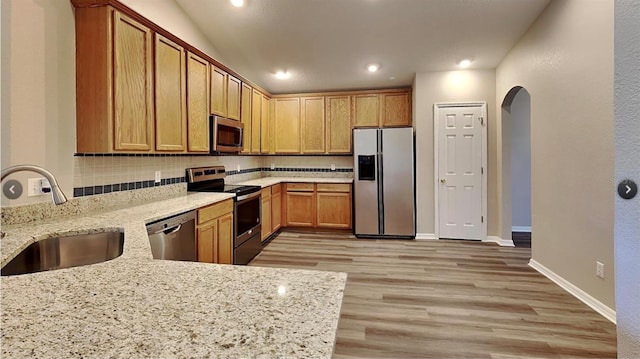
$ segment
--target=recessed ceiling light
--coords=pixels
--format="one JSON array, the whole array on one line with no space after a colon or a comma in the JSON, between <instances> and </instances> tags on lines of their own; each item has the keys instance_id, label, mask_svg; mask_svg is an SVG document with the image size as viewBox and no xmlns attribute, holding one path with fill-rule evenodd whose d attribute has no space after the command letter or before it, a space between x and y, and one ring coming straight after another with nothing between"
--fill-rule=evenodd
<instances>
[{"instance_id":1,"label":"recessed ceiling light","mask_svg":"<svg viewBox=\"0 0 640 359\"><path fill-rule=\"evenodd\" d=\"M459 62L458 61L458 66L464 68L466 68L470 66L472 62L472 60L468 59L464 59Z\"/></svg>"},{"instance_id":2,"label":"recessed ceiling light","mask_svg":"<svg viewBox=\"0 0 640 359\"><path fill-rule=\"evenodd\" d=\"M367 70L370 72L376 72L381 67L377 64L370 64L367 66Z\"/></svg>"},{"instance_id":3,"label":"recessed ceiling light","mask_svg":"<svg viewBox=\"0 0 640 359\"><path fill-rule=\"evenodd\" d=\"M244 6L244 0L230 0L231 4L236 7L240 7Z\"/></svg>"},{"instance_id":4,"label":"recessed ceiling light","mask_svg":"<svg viewBox=\"0 0 640 359\"><path fill-rule=\"evenodd\" d=\"M277 71L275 75L276 78L281 79L286 79L290 78L290 73L289 73L285 71Z\"/></svg>"}]
</instances>

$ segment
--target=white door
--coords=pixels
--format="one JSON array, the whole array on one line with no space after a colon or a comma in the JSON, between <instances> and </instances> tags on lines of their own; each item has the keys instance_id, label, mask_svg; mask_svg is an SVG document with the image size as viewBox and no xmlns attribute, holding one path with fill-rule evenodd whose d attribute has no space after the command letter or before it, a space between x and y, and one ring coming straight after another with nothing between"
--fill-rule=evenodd
<instances>
[{"instance_id":1,"label":"white door","mask_svg":"<svg viewBox=\"0 0 640 359\"><path fill-rule=\"evenodd\" d=\"M435 110L437 145L437 172L436 181L437 191L438 237L443 238L468 239L481 240L486 238L486 227L484 223L486 185L484 181L484 170L486 158L485 140L486 136L485 125L485 103L466 106L446 105L437 105Z\"/></svg>"}]
</instances>

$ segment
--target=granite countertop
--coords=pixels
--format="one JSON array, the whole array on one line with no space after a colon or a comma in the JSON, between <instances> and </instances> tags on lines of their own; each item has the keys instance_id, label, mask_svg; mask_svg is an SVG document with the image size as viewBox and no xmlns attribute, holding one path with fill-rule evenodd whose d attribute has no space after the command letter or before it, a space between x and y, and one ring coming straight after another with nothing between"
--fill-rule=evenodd
<instances>
[{"instance_id":1,"label":"granite countertop","mask_svg":"<svg viewBox=\"0 0 640 359\"><path fill-rule=\"evenodd\" d=\"M254 185L263 187L266 187L280 183L290 182L305 183L353 183L353 178L324 178L302 177L264 177L258 179L247 181L242 182L237 184L246 185Z\"/></svg>"},{"instance_id":2,"label":"granite countertop","mask_svg":"<svg viewBox=\"0 0 640 359\"><path fill-rule=\"evenodd\" d=\"M23 275L2 277L2 357L121 357L125 358L218 357L328 357L332 354L346 277L344 273L268 268L157 260L152 259L145 223L234 197L230 194L212 193L195 193L124 209L26 224L2 226L6 235L2 240L2 266L32 242L63 233L89 233L101 228L123 228L125 233L124 252L119 258L97 264Z\"/></svg>"}]
</instances>

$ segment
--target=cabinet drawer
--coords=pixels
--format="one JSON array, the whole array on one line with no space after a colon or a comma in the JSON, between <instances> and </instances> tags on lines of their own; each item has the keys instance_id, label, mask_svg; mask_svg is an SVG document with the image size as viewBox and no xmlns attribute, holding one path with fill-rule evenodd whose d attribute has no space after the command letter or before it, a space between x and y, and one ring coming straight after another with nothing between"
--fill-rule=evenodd
<instances>
[{"instance_id":1,"label":"cabinet drawer","mask_svg":"<svg viewBox=\"0 0 640 359\"><path fill-rule=\"evenodd\" d=\"M314 190L314 184L312 183L287 183L286 185L286 189L287 191L300 192L313 192Z\"/></svg>"},{"instance_id":2,"label":"cabinet drawer","mask_svg":"<svg viewBox=\"0 0 640 359\"><path fill-rule=\"evenodd\" d=\"M277 184L272 186L271 187L271 194L274 195L280 193L281 193L281 184Z\"/></svg>"},{"instance_id":3,"label":"cabinet drawer","mask_svg":"<svg viewBox=\"0 0 640 359\"><path fill-rule=\"evenodd\" d=\"M262 200L266 199L271 197L271 187L265 187L267 188L263 188L261 194Z\"/></svg>"},{"instance_id":4,"label":"cabinet drawer","mask_svg":"<svg viewBox=\"0 0 640 359\"><path fill-rule=\"evenodd\" d=\"M233 199L229 199L203 208L198 209L198 225L209 221L231 212L233 211Z\"/></svg>"},{"instance_id":5,"label":"cabinet drawer","mask_svg":"<svg viewBox=\"0 0 640 359\"><path fill-rule=\"evenodd\" d=\"M351 186L350 184L334 184L322 183L318 183L317 186L317 191L320 192L350 192Z\"/></svg>"}]
</instances>

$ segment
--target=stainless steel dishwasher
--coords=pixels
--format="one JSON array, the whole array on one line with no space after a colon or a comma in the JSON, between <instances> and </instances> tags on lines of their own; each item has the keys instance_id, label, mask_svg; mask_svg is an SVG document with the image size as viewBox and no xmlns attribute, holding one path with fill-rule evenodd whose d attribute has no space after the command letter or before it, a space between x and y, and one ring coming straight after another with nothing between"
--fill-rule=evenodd
<instances>
[{"instance_id":1,"label":"stainless steel dishwasher","mask_svg":"<svg viewBox=\"0 0 640 359\"><path fill-rule=\"evenodd\" d=\"M146 226L154 260L158 259L188 261L197 261L195 225L196 211L190 211L150 223Z\"/></svg>"}]
</instances>

